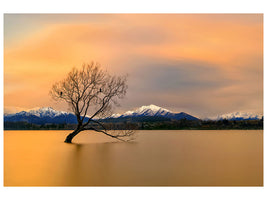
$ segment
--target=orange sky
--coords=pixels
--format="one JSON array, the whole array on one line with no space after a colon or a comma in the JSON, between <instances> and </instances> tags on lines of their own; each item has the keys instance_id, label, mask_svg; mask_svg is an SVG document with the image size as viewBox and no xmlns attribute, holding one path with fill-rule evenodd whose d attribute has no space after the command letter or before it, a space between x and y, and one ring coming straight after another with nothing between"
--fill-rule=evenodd
<instances>
[{"instance_id":1,"label":"orange sky","mask_svg":"<svg viewBox=\"0 0 267 200\"><path fill-rule=\"evenodd\" d=\"M178 112L183 111L201 117L205 117L236 111L246 111L258 113L263 113L263 15L259 14L194 14L157 14L137 15L115 14L61 15L5 14L4 19L4 101L5 111L15 110L17 109L50 106L60 110L66 110L66 105L53 102L48 93L51 86L55 81L62 79L73 66L79 66L85 62L97 61L112 74L129 74L129 87L127 97L121 102L121 106L114 111L121 112L138 107L142 105L153 104Z\"/></svg>"}]
</instances>

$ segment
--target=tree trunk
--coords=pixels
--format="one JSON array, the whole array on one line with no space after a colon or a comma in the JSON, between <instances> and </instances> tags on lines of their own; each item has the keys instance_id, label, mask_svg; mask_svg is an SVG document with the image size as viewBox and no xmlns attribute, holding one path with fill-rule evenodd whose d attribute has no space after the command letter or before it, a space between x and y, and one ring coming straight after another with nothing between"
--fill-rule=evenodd
<instances>
[{"instance_id":1,"label":"tree trunk","mask_svg":"<svg viewBox=\"0 0 267 200\"><path fill-rule=\"evenodd\" d=\"M75 130L67 136L64 142L67 143L72 143L72 139L80 132L83 130L81 129L77 129Z\"/></svg>"}]
</instances>

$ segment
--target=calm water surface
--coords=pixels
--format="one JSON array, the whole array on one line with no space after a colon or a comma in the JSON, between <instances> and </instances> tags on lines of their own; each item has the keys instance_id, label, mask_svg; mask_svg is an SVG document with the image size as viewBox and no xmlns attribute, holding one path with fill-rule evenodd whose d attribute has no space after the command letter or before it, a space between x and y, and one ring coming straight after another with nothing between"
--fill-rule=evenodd
<instances>
[{"instance_id":1,"label":"calm water surface","mask_svg":"<svg viewBox=\"0 0 267 200\"><path fill-rule=\"evenodd\" d=\"M71 131L4 131L4 186L11 186L263 186L263 130L223 130L193 131L189 130L159 131L152 131L139 131L136 141L132 143L119 142L100 133L94 133L89 131L81 133L73 140L74 144L67 144L63 142L66 136Z\"/></svg>"}]
</instances>

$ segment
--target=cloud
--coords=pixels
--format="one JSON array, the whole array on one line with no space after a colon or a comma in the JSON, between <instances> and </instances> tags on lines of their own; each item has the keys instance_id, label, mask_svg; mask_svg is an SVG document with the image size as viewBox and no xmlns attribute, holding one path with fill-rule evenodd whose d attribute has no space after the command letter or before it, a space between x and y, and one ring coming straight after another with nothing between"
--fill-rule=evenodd
<instances>
[{"instance_id":1,"label":"cloud","mask_svg":"<svg viewBox=\"0 0 267 200\"><path fill-rule=\"evenodd\" d=\"M263 16L258 14L218 15L145 15L114 15L5 15L4 81L5 106L37 107L46 106L54 106L64 108L64 106L53 103L48 95L52 83L63 78L72 67L79 66L85 62L97 61L112 74L129 74L129 88L127 98L121 102L122 107L118 109L124 111L138 106L152 103L157 105L164 106L172 110L194 112L198 115L205 115L242 110L248 110L260 112L263 108ZM15 35L13 32L15 27L19 28Z\"/></svg>"}]
</instances>

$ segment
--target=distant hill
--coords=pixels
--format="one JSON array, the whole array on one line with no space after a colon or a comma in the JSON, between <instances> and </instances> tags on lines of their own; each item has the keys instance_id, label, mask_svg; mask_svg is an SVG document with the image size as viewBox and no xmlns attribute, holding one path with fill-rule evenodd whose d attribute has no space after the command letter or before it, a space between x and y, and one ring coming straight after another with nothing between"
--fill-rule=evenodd
<instances>
[{"instance_id":1,"label":"distant hill","mask_svg":"<svg viewBox=\"0 0 267 200\"><path fill-rule=\"evenodd\" d=\"M178 113L174 113L164 108L151 104L151 105L139 107L138 109L132 111L128 111L123 114L115 114L110 117L111 118L119 120L124 119L131 119L135 121L142 121L142 119L149 120L153 120L153 119L157 121L164 120L172 120L170 119L179 120L183 119L190 120L199 120L198 118L183 112Z\"/></svg>"},{"instance_id":2,"label":"distant hill","mask_svg":"<svg viewBox=\"0 0 267 200\"><path fill-rule=\"evenodd\" d=\"M219 115L214 119L212 120L221 120L225 119L230 120L234 120L238 121L243 120L258 120L262 119L263 115L259 114L256 114L248 112L232 112L234 113L230 113Z\"/></svg>"},{"instance_id":3,"label":"distant hill","mask_svg":"<svg viewBox=\"0 0 267 200\"><path fill-rule=\"evenodd\" d=\"M111 122L134 121L132 122L153 121L162 121L179 120L183 119L190 120L200 120L193 116L183 112L178 113L174 113L164 108L159 107L154 105L150 105L148 106L143 106L133 111L128 111L123 114L115 114L110 117L105 119L100 119L102 120ZM40 125L53 123L54 124L73 124L77 123L76 116L72 113L60 111L57 111L50 107L42 107L44 108L33 109L28 111L24 111L13 114L4 114L4 122L24 122L36 124ZM85 119L88 120L88 118Z\"/></svg>"},{"instance_id":4,"label":"distant hill","mask_svg":"<svg viewBox=\"0 0 267 200\"><path fill-rule=\"evenodd\" d=\"M24 111L13 114L5 114L4 117L4 122L25 122L29 123L38 124L39 125L52 123L57 124L64 124L64 123L68 124L72 124L77 123L77 120L75 115L71 113L61 111L57 111L50 107L45 107L43 108L35 109L28 111Z\"/></svg>"},{"instance_id":5,"label":"distant hill","mask_svg":"<svg viewBox=\"0 0 267 200\"><path fill-rule=\"evenodd\" d=\"M201 120L196 117L191 115L184 112L176 113L170 111L164 108L152 104L147 106L142 106L134 110L126 112L122 114L113 114L110 118L101 119L99 120L106 122L122 122L126 121L133 122L155 122L162 121L181 120L183 119L191 121ZM49 107L42 107L44 108L31 109L33 110L19 112L14 114L4 114L4 122L24 122L36 124L40 125L47 124L76 124L77 122L76 116L72 113L68 112L54 110L53 108ZM253 120L262 120L263 115L256 114L245 112L236 112L232 113L220 115L216 117L208 120L218 121L225 119L232 121ZM88 118L85 119L88 120Z\"/></svg>"},{"instance_id":6,"label":"distant hill","mask_svg":"<svg viewBox=\"0 0 267 200\"><path fill-rule=\"evenodd\" d=\"M105 123L113 123L118 125L118 127L125 122L129 122L137 125L137 129L144 130L179 130L190 129L209 130L246 129L263 129L263 119L262 115L256 115L249 113L234 113L221 115L211 120L201 120L193 116L183 112L175 113L163 108L153 105L143 106L135 110L126 112L122 114L115 114L108 118L100 119L99 120ZM7 130L74 130L77 122L76 117L73 113L57 111L50 107L46 108L41 108L24 111L13 114L4 114L4 129Z\"/></svg>"}]
</instances>

